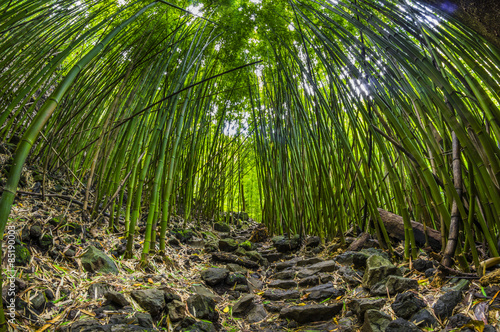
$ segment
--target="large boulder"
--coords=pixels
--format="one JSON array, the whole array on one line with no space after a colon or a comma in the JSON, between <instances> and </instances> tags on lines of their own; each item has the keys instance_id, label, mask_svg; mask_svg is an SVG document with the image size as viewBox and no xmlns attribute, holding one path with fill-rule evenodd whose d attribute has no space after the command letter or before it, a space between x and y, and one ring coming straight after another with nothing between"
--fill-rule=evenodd
<instances>
[{"instance_id":1,"label":"large boulder","mask_svg":"<svg viewBox=\"0 0 500 332\"><path fill-rule=\"evenodd\" d=\"M107 273L118 274L118 269L114 261L103 252L91 245L88 250L81 256L81 261L82 265L87 272L96 272L105 274Z\"/></svg>"},{"instance_id":2,"label":"large boulder","mask_svg":"<svg viewBox=\"0 0 500 332\"><path fill-rule=\"evenodd\" d=\"M392 275L401 276L402 272L387 259L381 256L377 255L371 255L367 260L366 265L366 269L363 278L362 283L363 287L369 289L373 286L382 281L386 281L388 277Z\"/></svg>"}]
</instances>

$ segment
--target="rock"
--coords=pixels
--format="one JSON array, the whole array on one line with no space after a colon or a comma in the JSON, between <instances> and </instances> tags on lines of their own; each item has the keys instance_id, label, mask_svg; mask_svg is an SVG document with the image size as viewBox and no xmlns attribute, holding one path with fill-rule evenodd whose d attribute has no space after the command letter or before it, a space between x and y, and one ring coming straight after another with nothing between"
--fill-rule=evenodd
<instances>
[{"instance_id":1,"label":"rock","mask_svg":"<svg viewBox=\"0 0 500 332\"><path fill-rule=\"evenodd\" d=\"M282 305L275 303L273 303L268 301L264 303L264 305L265 309L269 312L273 312L275 313L280 312L281 308L282 310Z\"/></svg>"},{"instance_id":2,"label":"rock","mask_svg":"<svg viewBox=\"0 0 500 332\"><path fill-rule=\"evenodd\" d=\"M372 255L367 259L366 268L363 278L362 283L363 287L370 289L371 287L380 282L386 280L389 276L393 275L400 276L402 272L388 260L382 256L376 255Z\"/></svg>"},{"instance_id":3,"label":"rock","mask_svg":"<svg viewBox=\"0 0 500 332\"><path fill-rule=\"evenodd\" d=\"M457 304L461 301L462 297L460 291L450 291L440 297L433 307L434 313L437 317L443 321L452 315L453 311Z\"/></svg>"},{"instance_id":4,"label":"rock","mask_svg":"<svg viewBox=\"0 0 500 332\"><path fill-rule=\"evenodd\" d=\"M253 301L254 301L255 296L252 294L247 294L243 296L242 296L237 303L233 306L232 310L232 314L236 317L241 317L246 315L255 305Z\"/></svg>"},{"instance_id":5,"label":"rock","mask_svg":"<svg viewBox=\"0 0 500 332\"><path fill-rule=\"evenodd\" d=\"M250 269L257 269L259 268L259 264L248 259L249 258L242 257L224 252L215 252L217 253L212 253L212 259L215 261L226 263L232 263L240 265Z\"/></svg>"},{"instance_id":6,"label":"rock","mask_svg":"<svg viewBox=\"0 0 500 332\"><path fill-rule=\"evenodd\" d=\"M31 257L29 250L25 247L21 245L16 245L14 246L15 260L15 265L18 266L26 266L30 263Z\"/></svg>"},{"instance_id":7,"label":"rock","mask_svg":"<svg viewBox=\"0 0 500 332\"><path fill-rule=\"evenodd\" d=\"M249 216L247 212L240 212L238 213L237 214L237 218L241 220L242 221L247 221L249 220Z\"/></svg>"},{"instance_id":8,"label":"rock","mask_svg":"<svg viewBox=\"0 0 500 332\"><path fill-rule=\"evenodd\" d=\"M277 288L286 289L295 288L297 287L297 283L295 281L291 280L273 280L275 281L271 281L268 285L268 287L273 288Z\"/></svg>"},{"instance_id":9,"label":"rock","mask_svg":"<svg viewBox=\"0 0 500 332\"><path fill-rule=\"evenodd\" d=\"M249 271L248 270L241 266L237 264L235 264L229 263L231 264L227 264L226 267L229 272L232 272L245 274Z\"/></svg>"},{"instance_id":10,"label":"rock","mask_svg":"<svg viewBox=\"0 0 500 332\"><path fill-rule=\"evenodd\" d=\"M245 285L247 284L247 280L245 276L243 274L239 273L230 273L225 279L225 284L229 286L233 286L236 284Z\"/></svg>"},{"instance_id":11,"label":"rock","mask_svg":"<svg viewBox=\"0 0 500 332\"><path fill-rule=\"evenodd\" d=\"M305 268L304 268L296 272L296 277L300 279L302 279L310 277L315 275L316 273L317 275L317 271L315 271Z\"/></svg>"},{"instance_id":12,"label":"rock","mask_svg":"<svg viewBox=\"0 0 500 332\"><path fill-rule=\"evenodd\" d=\"M333 286L333 284L329 283L327 284L319 285L305 290L306 293L309 293L308 300L319 301L320 301L324 300L328 298L332 298L334 299L345 294L345 289L339 288L338 289Z\"/></svg>"},{"instance_id":13,"label":"rock","mask_svg":"<svg viewBox=\"0 0 500 332\"><path fill-rule=\"evenodd\" d=\"M418 289L418 281L413 279L396 276L392 275L388 277L385 287L386 286L388 292L392 295L406 291L412 289Z\"/></svg>"},{"instance_id":14,"label":"rock","mask_svg":"<svg viewBox=\"0 0 500 332\"><path fill-rule=\"evenodd\" d=\"M81 261L82 265L87 272L109 273L118 274L118 269L116 265L112 259L108 257L105 253L99 250L93 246L90 246L88 250L81 256Z\"/></svg>"},{"instance_id":15,"label":"rock","mask_svg":"<svg viewBox=\"0 0 500 332\"><path fill-rule=\"evenodd\" d=\"M299 259L297 258L286 261L280 262L275 264L274 267L276 270L277 271L281 271L289 269L295 266L297 262Z\"/></svg>"},{"instance_id":16,"label":"rock","mask_svg":"<svg viewBox=\"0 0 500 332\"><path fill-rule=\"evenodd\" d=\"M263 286L263 282L262 281L258 279L253 277L249 277L247 280L247 284L249 288L249 290L253 292L256 291L261 290Z\"/></svg>"},{"instance_id":17,"label":"rock","mask_svg":"<svg viewBox=\"0 0 500 332\"><path fill-rule=\"evenodd\" d=\"M274 246L278 252L288 252L299 248L300 246L300 236L297 234L290 238L283 236L278 236L273 238L272 241Z\"/></svg>"},{"instance_id":18,"label":"rock","mask_svg":"<svg viewBox=\"0 0 500 332\"><path fill-rule=\"evenodd\" d=\"M335 257L335 261L340 264L349 266L354 265L355 268L365 268L367 259L370 257L370 254L363 252L347 251Z\"/></svg>"},{"instance_id":19,"label":"rock","mask_svg":"<svg viewBox=\"0 0 500 332\"><path fill-rule=\"evenodd\" d=\"M47 302L45 296L43 292L39 292L34 298L30 300L31 302L32 307L40 313L45 309Z\"/></svg>"},{"instance_id":20,"label":"rock","mask_svg":"<svg viewBox=\"0 0 500 332\"><path fill-rule=\"evenodd\" d=\"M231 229L229 225L224 223L218 222L213 225L214 230L219 232L228 233L232 230Z\"/></svg>"},{"instance_id":21,"label":"rock","mask_svg":"<svg viewBox=\"0 0 500 332\"><path fill-rule=\"evenodd\" d=\"M240 247L247 251L251 251L253 247L253 243L247 240L248 241L245 241L239 244Z\"/></svg>"},{"instance_id":22,"label":"rock","mask_svg":"<svg viewBox=\"0 0 500 332\"><path fill-rule=\"evenodd\" d=\"M378 310L370 309L365 312L364 319L364 323L360 331L367 332L384 332L391 321L391 317Z\"/></svg>"},{"instance_id":23,"label":"rock","mask_svg":"<svg viewBox=\"0 0 500 332\"><path fill-rule=\"evenodd\" d=\"M409 320L410 321L416 325L421 328L426 328L424 327L433 328L439 326L439 324L436 318L426 309L421 309L421 310L414 314L413 314Z\"/></svg>"},{"instance_id":24,"label":"rock","mask_svg":"<svg viewBox=\"0 0 500 332\"><path fill-rule=\"evenodd\" d=\"M404 319L408 319L417 312L421 309L427 307L424 301L416 296L413 292L407 292L406 293L398 294L396 297L394 302L391 307L396 315Z\"/></svg>"},{"instance_id":25,"label":"rock","mask_svg":"<svg viewBox=\"0 0 500 332\"><path fill-rule=\"evenodd\" d=\"M258 305L254 305L252 309L248 312L246 319L249 323L255 323L263 320L267 317L267 313L263 305L261 304L256 304Z\"/></svg>"},{"instance_id":26,"label":"rock","mask_svg":"<svg viewBox=\"0 0 500 332\"><path fill-rule=\"evenodd\" d=\"M42 234L42 228L38 225L32 225L30 229L30 238L35 241L38 241L40 238Z\"/></svg>"},{"instance_id":27,"label":"rock","mask_svg":"<svg viewBox=\"0 0 500 332\"><path fill-rule=\"evenodd\" d=\"M432 268L425 270L425 277L427 278L431 278L433 277L437 270L435 268Z\"/></svg>"},{"instance_id":28,"label":"rock","mask_svg":"<svg viewBox=\"0 0 500 332\"><path fill-rule=\"evenodd\" d=\"M321 244L321 238L318 236L310 236L312 237L308 237L306 241L306 247L312 248L317 247Z\"/></svg>"},{"instance_id":29,"label":"rock","mask_svg":"<svg viewBox=\"0 0 500 332\"><path fill-rule=\"evenodd\" d=\"M260 251L261 254L263 258L267 259L267 261L272 263L273 262L279 261L283 256L283 254L278 252L273 249L274 250L264 250Z\"/></svg>"},{"instance_id":30,"label":"rock","mask_svg":"<svg viewBox=\"0 0 500 332\"><path fill-rule=\"evenodd\" d=\"M448 330L458 329L472 321L473 320L469 317L462 314L457 314L449 318L446 328Z\"/></svg>"},{"instance_id":31,"label":"rock","mask_svg":"<svg viewBox=\"0 0 500 332\"><path fill-rule=\"evenodd\" d=\"M296 290L285 290L287 291L279 290L266 290L262 295L263 298L274 301L277 301L289 299L296 299L300 298L300 293Z\"/></svg>"},{"instance_id":32,"label":"rock","mask_svg":"<svg viewBox=\"0 0 500 332\"><path fill-rule=\"evenodd\" d=\"M325 261L317 263L314 264L307 267L309 270L317 272L332 272L338 270L340 266L334 261L332 260L328 260L330 261Z\"/></svg>"},{"instance_id":33,"label":"rock","mask_svg":"<svg viewBox=\"0 0 500 332\"><path fill-rule=\"evenodd\" d=\"M133 317L134 317L137 325L144 328L153 329L154 325L153 324L153 320L152 316L148 313L136 312ZM137 330L143 331L143 329L139 329ZM123 331L127 331L126 329Z\"/></svg>"},{"instance_id":34,"label":"rock","mask_svg":"<svg viewBox=\"0 0 500 332\"><path fill-rule=\"evenodd\" d=\"M173 300L173 301L167 304L168 314L170 318L171 321L174 322L181 321L186 315L186 311L185 306L181 301L177 300Z\"/></svg>"},{"instance_id":35,"label":"rock","mask_svg":"<svg viewBox=\"0 0 500 332\"><path fill-rule=\"evenodd\" d=\"M210 268L201 272L201 277L203 281L205 281L206 284L210 286L214 286L219 284L223 282L227 276L228 276L229 272L227 269L223 268Z\"/></svg>"},{"instance_id":36,"label":"rock","mask_svg":"<svg viewBox=\"0 0 500 332\"><path fill-rule=\"evenodd\" d=\"M216 304L214 300L208 297L201 295L197 294L189 297L187 301L188 311L195 317L201 319L205 319L213 322L217 321L219 316L217 311L215 309Z\"/></svg>"},{"instance_id":37,"label":"rock","mask_svg":"<svg viewBox=\"0 0 500 332\"><path fill-rule=\"evenodd\" d=\"M364 315L367 310L379 310L385 305L386 299L382 299L358 298L360 299L354 298L356 299L351 300L348 305L348 309L353 311L358 317L361 321L364 319Z\"/></svg>"},{"instance_id":38,"label":"rock","mask_svg":"<svg viewBox=\"0 0 500 332\"><path fill-rule=\"evenodd\" d=\"M204 286L202 285L193 285L191 288L191 289L194 293L206 296L212 298L215 302L219 302L222 300L219 296L215 294L210 290Z\"/></svg>"},{"instance_id":39,"label":"rock","mask_svg":"<svg viewBox=\"0 0 500 332\"><path fill-rule=\"evenodd\" d=\"M419 332L422 330L414 324L405 320L401 318L397 318L397 319L393 321L388 324L385 330L387 332Z\"/></svg>"},{"instance_id":40,"label":"rock","mask_svg":"<svg viewBox=\"0 0 500 332\"><path fill-rule=\"evenodd\" d=\"M245 254L249 259L262 265L267 266L268 264L268 263L267 259L263 258L263 257L259 252L255 251L246 251Z\"/></svg>"},{"instance_id":41,"label":"rock","mask_svg":"<svg viewBox=\"0 0 500 332\"><path fill-rule=\"evenodd\" d=\"M238 249L238 243L236 240L229 238L225 238L227 239L223 239L219 240L219 244L218 246L221 251L229 252L236 251L234 250Z\"/></svg>"},{"instance_id":42,"label":"rock","mask_svg":"<svg viewBox=\"0 0 500 332\"><path fill-rule=\"evenodd\" d=\"M319 277L317 276L311 276L300 280L298 284L301 287L305 287L314 286L319 284Z\"/></svg>"},{"instance_id":43,"label":"rock","mask_svg":"<svg viewBox=\"0 0 500 332\"><path fill-rule=\"evenodd\" d=\"M280 314L280 318L285 319L291 319L301 324L312 322L320 321L329 320L341 312L343 305L342 301L341 302L326 306L321 304L310 305L300 306L293 306L281 309Z\"/></svg>"},{"instance_id":44,"label":"rock","mask_svg":"<svg viewBox=\"0 0 500 332\"><path fill-rule=\"evenodd\" d=\"M497 331L495 327L491 325L488 324L484 326L483 332L495 332Z\"/></svg>"},{"instance_id":45,"label":"rock","mask_svg":"<svg viewBox=\"0 0 500 332\"><path fill-rule=\"evenodd\" d=\"M182 331L191 332L215 332L217 331L212 323L207 321L199 321L184 329L182 329Z\"/></svg>"},{"instance_id":46,"label":"rock","mask_svg":"<svg viewBox=\"0 0 500 332\"><path fill-rule=\"evenodd\" d=\"M103 298L105 293L106 293L111 290L111 286L105 283L95 283L90 285L87 291L89 298L94 300Z\"/></svg>"},{"instance_id":47,"label":"rock","mask_svg":"<svg viewBox=\"0 0 500 332\"><path fill-rule=\"evenodd\" d=\"M140 289L131 291L131 295L134 300L145 310L150 313L154 317L158 317L162 312L166 306L165 295L164 291L156 289L146 289L142 290Z\"/></svg>"},{"instance_id":48,"label":"rock","mask_svg":"<svg viewBox=\"0 0 500 332\"><path fill-rule=\"evenodd\" d=\"M131 305L130 304L126 299L124 295L121 293L114 291L108 291L104 293L104 296L108 301L118 305L119 307L123 307Z\"/></svg>"},{"instance_id":49,"label":"rock","mask_svg":"<svg viewBox=\"0 0 500 332\"><path fill-rule=\"evenodd\" d=\"M45 234L40 238L39 243L41 248L45 250L46 250L52 246L53 244L53 236L49 234Z\"/></svg>"},{"instance_id":50,"label":"rock","mask_svg":"<svg viewBox=\"0 0 500 332\"><path fill-rule=\"evenodd\" d=\"M433 268L433 262L428 260L420 259L418 259L413 262L413 268L418 271L420 272L424 272L428 269Z\"/></svg>"},{"instance_id":51,"label":"rock","mask_svg":"<svg viewBox=\"0 0 500 332\"><path fill-rule=\"evenodd\" d=\"M355 271L351 267L345 266L343 266L339 268L338 273L341 277L344 282L348 283L351 287L355 287L361 284L363 273Z\"/></svg>"},{"instance_id":52,"label":"rock","mask_svg":"<svg viewBox=\"0 0 500 332\"><path fill-rule=\"evenodd\" d=\"M294 278L296 272L293 270L286 270L284 271L278 272L272 275L273 280L274 279L289 280Z\"/></svg>"},{"instance_id":53,"label":"rock","mask_svg":"<svg viewBox=\"0 0 500 332\"><path fill-rule=\"evenodd\" d=\"M174 229L169 233L174 236L182 243L186 243L192 238L196 235L195 234L192 229Z\"/></svg>"},{"instance_id":54,"label":"rock","mask_svg":"<svg viewBox=\"0 0 500 332\"><path fill-rule=\"evenodd\" d=\"M323 260L317 257L314 257L310 258L298 261L295 265L300 267L303 266L307 266L322 262Z\"/></svg>"}]
</instances>

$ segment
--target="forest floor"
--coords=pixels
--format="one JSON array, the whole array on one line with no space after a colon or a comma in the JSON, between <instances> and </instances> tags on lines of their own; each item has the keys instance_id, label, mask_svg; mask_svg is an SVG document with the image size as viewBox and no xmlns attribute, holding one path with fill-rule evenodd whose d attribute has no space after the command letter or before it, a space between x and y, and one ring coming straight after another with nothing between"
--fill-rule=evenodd
<instances>
[{"instance_id":1,"label":"forest floor","mask_svg":"<svg viewBox=\"0 0 500 332\"><path fill-rule=\"evenodd\" d=\"M139 265L145 224L141 219L133 259L124 259L125 241L122 233L109 233L104 220L92 229L82 218L81 207L73 202L49 196L44 202L40 196L26 194L17 196L12 210L10 223L16 234L16 275L12 287L9 279L4 279L2 296L5 308L14 297L15 319L9 324L12 331L246 331L495 331L499 331L500 288L495 284L482 286L475 277L438 276L440 270L436 255L420 250L418 260L408 262L392 257L378 247L377 241L367 236L356 237L347 233L345 245L339 242L321 243L320 237L270 237L265 227L242 215L234 225L204 221L184 227L181 217L172 217L166 255L151 255L145 268ZM48 177L46 184L48 193L82 199L82 192L63 180ZM40 177L35 170L27 168L23 175L23 192L40 192ZM3 256L4 277L11 275L7 259ZM401 257L402 244L396 247L396 256ZM8 232L4 237L4 254L8 239ZM7 320L12 311L7 310Z\"/></svg>"}]
</instances>

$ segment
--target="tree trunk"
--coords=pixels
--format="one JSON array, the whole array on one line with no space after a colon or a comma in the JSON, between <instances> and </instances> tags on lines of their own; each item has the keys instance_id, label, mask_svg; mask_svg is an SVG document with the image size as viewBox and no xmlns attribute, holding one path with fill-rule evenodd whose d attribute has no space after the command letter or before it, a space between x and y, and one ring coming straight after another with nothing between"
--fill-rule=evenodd
<instances>
[{"instance_id":1,"label":"tree trunk","mask_svg":"<svg viewBox=\"0 0 500 332\"><path fill-rule=\"evenodd\" d=\"M379 214L385 226L389 236L398 240L405 240L405 234L403 217L387 211L378 207ZM441 250L441 235L439 231L427 227L426 232L427 230L429 245L433 250L437 252ZM412 226L415 238L416 245L420 247L425 246L425 237L424 228L423 224L414 221L410 221Z\"/></svg>"}]
</instances>

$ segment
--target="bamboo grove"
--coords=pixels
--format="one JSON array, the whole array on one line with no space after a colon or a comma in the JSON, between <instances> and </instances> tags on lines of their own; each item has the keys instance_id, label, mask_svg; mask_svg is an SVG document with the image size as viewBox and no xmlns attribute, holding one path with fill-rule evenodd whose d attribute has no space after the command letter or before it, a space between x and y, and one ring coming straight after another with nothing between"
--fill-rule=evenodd
<instances>
[{"instance_id":1,"label":"bamboo grove","mask_svg":"<svg viewBox=\"0 0 500 332\"><path fill-rule=\"evenodd\" d=\"M233 1L204 3L203 17L187 10L189 3L144 0L132 1L0 0L0 134L3 142L21 135L0 203L0 229L5 229L24 163L43 165L44 172L63 172L85 196L83 214L92 228L106 221L110 231L124 231L128 240L125 258L131 258L139 219L147 220L141 259L144 264L151 253L164 253L171 215L180 214L186 224L201 219L218 220L224 211L246 210L276 233L321 235L323 239L341 238L351 228L372 232L389 251L393 249L377 208L400 214L405 222L405 257L416 257L417 251L410 219L441 232L445 265L451 266L453 257L466 270L472 260L478 272L481 259L498 256L496 237L500 229L500 131L499 90L500 54L479 36L444 13L437 13L411 0L387 0ZM242 28L240 18L255 24L241 35L234 32ZM476 243L485 242L487 253L478 252Z\"/></svg>"}]
</instances>

